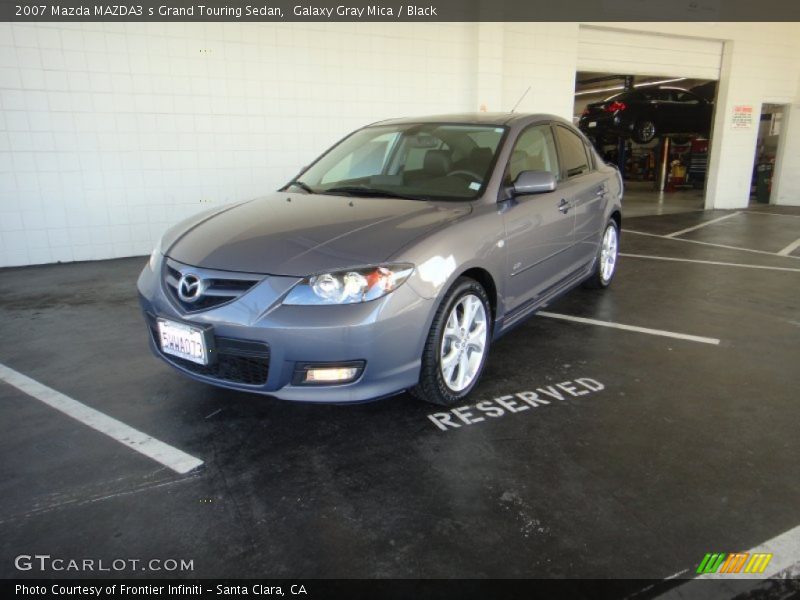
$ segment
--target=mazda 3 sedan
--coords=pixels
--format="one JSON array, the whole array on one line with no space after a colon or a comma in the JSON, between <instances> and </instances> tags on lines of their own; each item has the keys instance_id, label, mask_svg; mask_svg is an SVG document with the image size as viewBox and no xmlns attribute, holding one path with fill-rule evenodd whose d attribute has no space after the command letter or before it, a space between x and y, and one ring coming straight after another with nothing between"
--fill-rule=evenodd
<instances>
[{"instance_id":1,"label":"mazda 3 sedan","mask_svg":"<svg viewBox=\"0 0 800 600\"><path fill-rule=\"evenodd\" d=\"M408 391L424 401L450 406L460 402L478 383L492 342L559 295L580 284L603 289L611 283L616 268L623 182L616 168L606 165L579 131L554 115L480 114L387 120L357 130L332 147L277 193L198 214L166 232L137 281L154 353L180 372L205 383L297 401L336 403L359 402Z\"/></svg>"}]
</instances>

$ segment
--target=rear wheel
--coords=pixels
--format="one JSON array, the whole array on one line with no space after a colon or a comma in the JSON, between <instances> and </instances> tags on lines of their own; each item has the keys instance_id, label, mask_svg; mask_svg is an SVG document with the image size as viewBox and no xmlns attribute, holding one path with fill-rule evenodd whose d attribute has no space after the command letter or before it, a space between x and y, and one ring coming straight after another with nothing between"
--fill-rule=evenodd
<instances>
[{"instance_id":1,"label":"rear wheel","mask_svg":"<svg viewBox=\"0 0 800 600\"><path fill-rule=\"evenodd\" d=\"M606 226L595 263L595 267L593 273L585 282L586 287L597 289L602 289L609 286L615 273L618 255L619 230L616 221L610 219Z\"/></svg>"},{"instance_id":2,"label":"rear wheel","mask_svg":"<svg viewBox=\"0 0 800 600\"><path fill-rule=\"evenodd\" d=\"M643 118L637 122L634 128L634 133L633 137L636 142L641 144L650 142L655 138L657 131L655 123L650 118Z\"/></svg>"},{"instance_id":3,"label":"rear wheel","mask_svg":"<svg viewBox=\"0 0 800 600\"><path fill-rule=\"evenodd\" d=\"M491 330L491 310L488 297L483 287L477 282L468 278L460 278L448 292L436 313L424 348L419 383L410 391L414 396L424 401L445 406L454 406L470 393L479 380L488 354Z\"/></svg>"}]
</instances>

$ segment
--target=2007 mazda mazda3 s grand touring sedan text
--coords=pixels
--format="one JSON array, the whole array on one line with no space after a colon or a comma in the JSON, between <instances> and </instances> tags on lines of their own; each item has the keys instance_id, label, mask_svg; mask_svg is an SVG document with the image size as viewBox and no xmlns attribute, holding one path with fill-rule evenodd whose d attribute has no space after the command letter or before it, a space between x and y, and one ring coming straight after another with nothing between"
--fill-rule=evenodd
<instances>
[{"instance_id":1,"label":"2007 mazda mazda3 s grand touring sedan text","mask_svg":"<svg viewBox=\"0 0 800 600\"><path fill-rule=\"evenodd\" d=\"M297 401L340 403L365 401L407 390L422 400L449 406L466 397L479 381L492 341L557 296L579 284L605 289L611 282L616 266L621 214L622 180L616 168L606 165L579 131L554 115L480 114L387 120L359 129L332 147L277 193L200 213L167 231L153 252L137 283L155 354L183 373L205 383Z\"/></svg>"}]
</instances>

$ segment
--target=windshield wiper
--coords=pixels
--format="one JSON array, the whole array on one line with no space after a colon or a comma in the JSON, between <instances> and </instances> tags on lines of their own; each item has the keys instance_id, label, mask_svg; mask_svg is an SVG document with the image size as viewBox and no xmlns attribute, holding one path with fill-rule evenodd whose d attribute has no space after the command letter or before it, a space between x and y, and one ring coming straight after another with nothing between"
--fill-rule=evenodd
<instances>
[{"instance_id":1,"label":"windshield wiper","mask_svg":"<svg viewBox=\"0 0 800 600\"><path fill-rule=\"evenodd\" d=\"M404 194L387 190L376 189L363 186L341 186L327 189L318 193L336 195L346 195L370 197L379 197L418 200L430 200L425 196L408 194Z\"/></svg>"},{"instance_id":2,"label":"windshield wiper","mask_svg":"<svg viewBox=\"0 0 800 600\"><path fill-rule=\"evenodd\" d=\"M310 194L316 193L309 185L304 182L300 180L296 179L289 182L288 186L295 186L300 188L306 192Z\"/></svg>"}]
</instances>

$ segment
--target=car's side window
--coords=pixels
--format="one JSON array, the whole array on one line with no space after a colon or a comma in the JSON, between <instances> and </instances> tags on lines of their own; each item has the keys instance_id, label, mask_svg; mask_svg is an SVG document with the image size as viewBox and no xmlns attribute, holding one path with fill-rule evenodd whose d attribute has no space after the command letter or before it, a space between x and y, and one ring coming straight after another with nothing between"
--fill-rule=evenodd
<instances>
[{"instance_id":1,"label":"car's side window","mask_svg":"<svg viewBox=\"0 0 800 600\"><path fill-rule=\"evenodd\" d=\"M656 92L656 97L658 101L665 102L674 102L674 95L672 90L665 89L661 89Z\"/></svg>"},{"instance_id":2,"label":"car's side window","mask_svg":"<svg viewBox=\"0 0 800 600\"><path fill-rule=\"evenodd\" d=\"M596 169L598 165L595 159L595 153L590 145L584 142L584 146L589 160L590 170Z\"/></svg>"},{"instance_id":3,"label":"car's side window","mask_svg":"<svg viewBox=\"0 0 800 600\"><path fill-rule=\"evenodd\" d=\"M557 125L556 130L558 138L562 167L567 179L579 176L591 170L591 161L585 145L582 139L577 135L565 127Z\"/></svg>"},{"instance_id":4,"label":"car's side window","mask_svg":"<svg viewBox=\"0 0 800 600\"><path fill-rule=\"evenodd\" d=\"M555 176L556 180L560 180L560 173L558 157L551 127L545 124L531 127L524 131L519 137L516 142L509 160L506 176L507 183L513 182L522 171L532 170L549 171Z\"/></svg>"}]
</instances>

